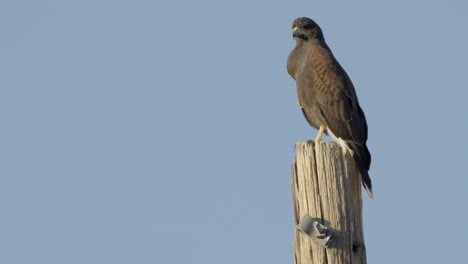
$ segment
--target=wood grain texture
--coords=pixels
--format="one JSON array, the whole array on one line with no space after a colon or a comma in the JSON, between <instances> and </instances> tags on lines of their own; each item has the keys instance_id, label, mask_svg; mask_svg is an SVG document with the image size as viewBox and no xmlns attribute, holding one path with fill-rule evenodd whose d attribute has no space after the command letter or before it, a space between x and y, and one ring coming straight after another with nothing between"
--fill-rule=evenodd
<instances>
[{"instance_id":1,"label":"wood grain texture","mask_svg":"<svg viewBox=\"0 0 468 264\"><path fill-rule=\"evenodd\" d=\"M311 141L296 144L296 154L292 168L292 182L291 180L295 228L302 217L307 214L333 230L335 237L329 248L326 249L315 243L306 235L295 229L294 249L295 263L300 264L343 264L347 263L354 264L366 264L365 248L362 224L362 205L360 176L352 158L349 154L344 155L339 145L334 142L320 142L316 144Z\"/></svg>"}]
</instances>

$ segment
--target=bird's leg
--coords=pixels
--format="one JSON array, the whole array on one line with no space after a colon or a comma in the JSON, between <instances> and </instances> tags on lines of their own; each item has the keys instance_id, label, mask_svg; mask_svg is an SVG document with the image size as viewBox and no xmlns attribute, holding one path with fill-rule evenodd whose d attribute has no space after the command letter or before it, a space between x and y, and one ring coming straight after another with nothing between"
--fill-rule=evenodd
<instances>
[{"instance_id":1,"label":"bird's leg","mask_svg":"<svg viewBox=\"0 0 468 264\"><path fill-rule=\"evenodd\" d=\"M315 139L315 142L320 142L322 139L322 135L325 129L325 127L324 126L320 126L319 129L318 133Z\"/></svg>"}]
</instances>

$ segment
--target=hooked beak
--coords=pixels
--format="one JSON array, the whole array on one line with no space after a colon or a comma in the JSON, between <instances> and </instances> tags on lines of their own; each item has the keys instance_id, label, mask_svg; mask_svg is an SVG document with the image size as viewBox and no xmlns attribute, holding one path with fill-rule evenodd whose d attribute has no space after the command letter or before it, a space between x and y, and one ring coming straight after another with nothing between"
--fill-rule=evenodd
<instances>
[{"instance_id":1,"label":"hooked beak","mask_svg":"<svg viewBox=\"0 0 468 264\"><path fill-rule=\"evenodd\" d=\"M293 38L298 37L302 37L300 36L304 37L305 33L305 31L303 29L299 28L297 26L293 28Z\"/></svg>"}]
</instances>

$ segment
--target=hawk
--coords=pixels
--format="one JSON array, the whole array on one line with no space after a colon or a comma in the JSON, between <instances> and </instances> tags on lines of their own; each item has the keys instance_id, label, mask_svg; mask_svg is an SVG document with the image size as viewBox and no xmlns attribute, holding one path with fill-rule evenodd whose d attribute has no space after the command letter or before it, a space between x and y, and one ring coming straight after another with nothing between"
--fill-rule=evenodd
<instances>
[{"instance_id":1,"label":"hawk","mask_svg":"<svg viewBox=\"0 0 468 264\"><path fill-rule=\"evenodd\" d=\"M353 158L361 176L363 186L370 197L373 197L371 180L368 173L371 161L371 155L366 145L368 134L368 127L364 113L360 106L355 90L350 78L338 62L325 41L321 28L312 19L304 17L295 19L292 26L293 32L293 37L296 42L296 46L289 55L287 62L287 71L296 82L299 104L308 123L318 131L315 141L320 141L323 133L330 135L342 148L345 153L349 153Z\"/></svg>"}]
</instances>

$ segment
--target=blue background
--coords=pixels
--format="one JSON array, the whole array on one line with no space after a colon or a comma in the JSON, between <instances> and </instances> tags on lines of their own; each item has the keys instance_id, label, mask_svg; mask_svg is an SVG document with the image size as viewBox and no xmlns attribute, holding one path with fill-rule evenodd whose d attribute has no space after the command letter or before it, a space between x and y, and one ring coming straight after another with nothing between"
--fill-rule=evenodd
<instances>
[{"instance_id":1,"label":"blue background","mask_svg":"<svg viewBox=\"0 0 468 264\"><path fill-rule=\"evenodd\" d=\"M373 180L375 199L364 198L364 227L368 263L458 263L467 258L467 148L468 121L467 112L467 4L462 1L405 1L322 4L311 1L115 1L1 1L0 6L0 211L0 263L258 263L292 263L293 218L290 189L290 166L294 153L293 144L315 137L316 132L308 126L296 104L295 84L285 70L286 57L295 45L291 35L291 23L298 16L309 16L320 24L329 45L352 79L369 124L369 147L374 157L370 173Z\"/></svg>"}]
</instances>

